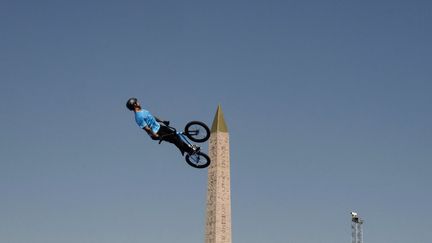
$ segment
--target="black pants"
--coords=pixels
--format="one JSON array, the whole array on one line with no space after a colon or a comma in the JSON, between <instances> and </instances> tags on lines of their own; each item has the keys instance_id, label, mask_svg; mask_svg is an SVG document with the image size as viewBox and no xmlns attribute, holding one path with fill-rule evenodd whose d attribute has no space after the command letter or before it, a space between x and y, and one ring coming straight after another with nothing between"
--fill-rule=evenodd
<instances>
[{"instance_id":1,"label":"black pants","mask_svg":"<svg viewBox=\"0 0 432 243\"><path fill-rule=\"evenodd\" d=\"M188 144L185 143L177 134L167 127L162 125L161 125L159 130L157 134L158 134L158 136L162 138L163 141L165 141L169 142L173 144L179 149L182 154L185 152L191 152L191 149ZM157 139L156 137L155 141Z\"/></svg>"}]
</instances>

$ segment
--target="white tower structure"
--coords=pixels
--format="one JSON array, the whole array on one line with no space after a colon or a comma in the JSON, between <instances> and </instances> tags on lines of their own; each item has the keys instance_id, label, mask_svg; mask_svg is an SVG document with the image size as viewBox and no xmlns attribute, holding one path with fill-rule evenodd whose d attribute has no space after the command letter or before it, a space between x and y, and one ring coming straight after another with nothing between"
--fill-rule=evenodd
<instances>
[{"instance_id":1,"label":"white tower structure","mask_svg":"<svg viewBox=\"0 0 432 243\"><path fill-rule=\"evenodd\" d=\"M363 243L363 233L362 226L364 221L360 218L356 212L351 212L351 219L352 237L352 243Z\"/></svg>"}]
</instances>

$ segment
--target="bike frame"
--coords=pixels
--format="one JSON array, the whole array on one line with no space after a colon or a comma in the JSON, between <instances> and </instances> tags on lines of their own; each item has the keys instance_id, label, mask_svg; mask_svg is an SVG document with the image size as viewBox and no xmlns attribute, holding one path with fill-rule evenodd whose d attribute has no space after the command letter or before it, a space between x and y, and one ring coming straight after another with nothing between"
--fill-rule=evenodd
<instances>
[{"instance_id":1,"label":"bike frame","mask_svg":"<svg viewBox=\"0 0 432 243\"><path fill-rule=\"evenodd\" d=\"M186 136L183 132L177 132L176 130L176 134L186 143L191 146L192 146L192 145L191 141L190 143Z\"/></svg>"},{"instance_id":2,"label":"bike frame","mask_svg":"<svg viewBox=\"0 0 432 243\"><path fill-rule=\"evenodd\" d=\"M175 128L165 124L161 124L161 126L164 126L172 132L159 137L159 145L164 141L164 137L173 136L177 136L186 144L194 149L194 152L190 153L188 151L185 158L186 162L191 166L197 168L205 168L209 165L211 160L208 155L200 151L198 146L192 144L189 139L194 142L195 142L190 136L194 137L199 134L200 129L192 130L188 129L191 127L188 125L186 125L185 130L179 133ZM204 123L206 134L202 142L207 140L209 136L209 130ZM193 124L191 122L187 124Z\"/></svg>"}]
</instances>

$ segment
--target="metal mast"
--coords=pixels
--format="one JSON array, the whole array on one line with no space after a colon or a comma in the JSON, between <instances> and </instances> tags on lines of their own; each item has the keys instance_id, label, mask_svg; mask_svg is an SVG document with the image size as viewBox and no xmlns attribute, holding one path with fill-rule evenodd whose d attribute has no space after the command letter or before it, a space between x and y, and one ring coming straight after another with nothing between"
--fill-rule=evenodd
<instances>
[{"instance_id":1,"label":"metal mast","mask_svg":"<svg viewBox=\"0 0 432 243\"><path fill-rule=\"evenodd\" d=\"M362 225L364 221L360 218L356 212L351 212L351 219L352 237L352 243L363 243L363 234Z\"/></svg>"}]
</instances>

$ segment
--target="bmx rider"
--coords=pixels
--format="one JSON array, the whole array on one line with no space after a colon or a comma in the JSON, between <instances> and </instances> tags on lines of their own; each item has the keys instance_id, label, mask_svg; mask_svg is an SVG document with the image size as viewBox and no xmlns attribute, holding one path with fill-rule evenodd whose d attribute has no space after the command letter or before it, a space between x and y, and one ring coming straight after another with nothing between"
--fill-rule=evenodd
<instances>
[{"instance_id":1,"label":"bmx rider","mask_svg":"<svg viewBox=\"0 0 432 243\"><path fill-rule=\"evenodd\" d=\"M169 142L175 145L180 151L183 156L185 152L191 154L200 148L190 146L186 143L176 134L168 127L169 121L162 120L157 117L152 115L149 111L142 108L137 98L131 98L127 100L126 106L129 110L134 112L136 122L139 127L147 132L148 135L154 140L161 140Z\"/></svg>"}]
</instances>

